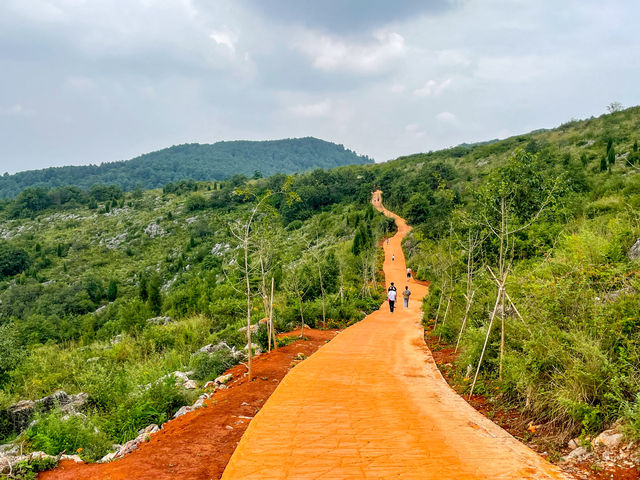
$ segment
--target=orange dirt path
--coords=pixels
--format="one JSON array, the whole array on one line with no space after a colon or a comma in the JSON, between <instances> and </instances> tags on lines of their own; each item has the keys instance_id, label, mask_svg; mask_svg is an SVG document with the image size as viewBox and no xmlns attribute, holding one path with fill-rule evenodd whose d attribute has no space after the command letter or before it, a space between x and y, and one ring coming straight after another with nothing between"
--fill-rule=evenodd
<instances>
[{"instance_id":1,"label":"orange dirt path","mask_svg":"<svg viewBox=\"0 0 640 480\"><path fill-rule=\"evenodd\" d=\"M225 469L222 480L241 479L458 479L560 479L569 477L472 408L448 386L440 374L424 341L420 307L421 300L427 293L427 286L410 282L412 294L409 309L400 307L391 315L387 303L359 323L348 328L289 373L250 424ZM380 202L381 191L373 195L373 206L396 219L399 231L385 246L384 270L387 281L395 281L399 292L406 284L406 268L400 241L411 230L402 219L383 208Z\"/></svg>"}]
</instances>

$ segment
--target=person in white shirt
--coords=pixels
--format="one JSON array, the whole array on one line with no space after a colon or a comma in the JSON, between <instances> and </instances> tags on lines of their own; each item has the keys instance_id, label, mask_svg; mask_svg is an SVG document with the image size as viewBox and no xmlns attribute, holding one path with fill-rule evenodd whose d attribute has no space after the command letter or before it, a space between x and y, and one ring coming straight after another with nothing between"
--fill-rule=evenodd
<instances>
[{"instance_id":1,"label":"person in white shirt","mask_svg":"<svg viewBox=\"0 0 640 480\"><path fill-rule=\"evenodd\" d=\"M394 290L390 289L388 291L388 298L390 310L391 313L395 312L394 311L395 303L397 296L397 290L393 289Z\"/></svg>"}]
</instances>

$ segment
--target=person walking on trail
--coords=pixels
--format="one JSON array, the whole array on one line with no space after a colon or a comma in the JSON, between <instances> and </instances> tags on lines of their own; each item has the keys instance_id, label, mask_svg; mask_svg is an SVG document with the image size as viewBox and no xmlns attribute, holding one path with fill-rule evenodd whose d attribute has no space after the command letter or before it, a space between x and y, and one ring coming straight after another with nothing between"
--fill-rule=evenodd
<instances>
[{"instance_id":1,"label":"person walking on trail","mask_svg":"<svg viewBox=\"0 0 640 480\"><path fill-rule=\"evenodd\" d=\"M396 260L395 259L395 255L393 253L392 255L392 261Z\"/></svg>"},{"instance_id":2,"label":"person walking on trail","mask_svg":"<svg viewBox=\"0 0 640 480\"><path fill-rule=\"evenodd\" d=\"M394 286L393 285L389 288L388 293L388 298L390 310L391 313L395 312L394 311L395 303L397 296L397 292ZM393 291L391 288L393 287Z\"/></svg>"},{"instance_id":3,"label":"person walking on trail","mask_svg":"<svg viewBox=\"0 0 640 480\"><path fill-rule=\"evenodd\" d=\"M409 302L409 298L411 294L411 292L408 287L409 286L405 286L405 290L402 293L404 301L404 307L407 308L408 308Z\"/></svg>"},{"instance_id":4,"label":"person walking on trail","mask_svg":"<svg viewBox=\"0 0 640 480\"><path fill-rule=\"evenodd\" d=\"M407 279L408 281L411 277L411 269L409 268L407 268Z\"/></svg>"},{"instance_id":5,"label":"person walking on trail","mask_svg":"<svg viewBox=\"0 0 640 480\"><path fill-rule=\"evenodd\" d=\"M386 241L387 245L389 245L389 238L387 238Z\"/></svg>"},{"instance_id":6,"label":"person walking on trail","mask_svg":"<svg viewBox=\"0 0 640 480\"><path fill-rule=\"evenodd\" d=\"M397 291L397 289L394 284L394 282L391 282L389 287L388 290L389 291Z\"/></svg>"}]
</instances>

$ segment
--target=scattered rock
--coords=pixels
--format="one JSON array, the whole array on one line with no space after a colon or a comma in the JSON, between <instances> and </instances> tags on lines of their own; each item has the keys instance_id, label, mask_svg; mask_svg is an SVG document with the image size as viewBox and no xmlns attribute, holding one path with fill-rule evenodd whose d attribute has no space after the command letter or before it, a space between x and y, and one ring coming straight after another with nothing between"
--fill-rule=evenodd
<instances>
[{"instance_id":1,"label":"scattered rock","mask_svg":"<svg viewBox=\"0 0 640 480\"><path fill-rule=\"evenodd\" d=\"M303 360L307 358L307 357L303 352L299 352L296 356L295 359L298 360Z\"/></svg>"},{"instance_id":2,"label":"scattered rock","mask_svg":"<svg viewBox=\"0 0 640 480\"><path fill-rule=\"evenodd\" d=\"M102 358L100 357L91 357L86 360L87 363L93 363L98 361Z\"/></svg>"},{"instance_id":3,"label":"scattered rock","mask_svg":"<svg viewBox=\"0 0 640 480\"><path fill-rule=\"evenodd\" d=\"M173 418L177 418L193 410L191 406L183 406L175 413Z\"/></svg>"},{"instance_id":4,"label":"scattered rock","mask_svg":"<svg viewBox=\"0 0 640 480\"><path fill-rule=\"evenodd\" d=\"M60 460L66 460L73 461L76 463L84 463L84 461L77 455L68 455L64 454L60 456Z\"/></svg>"},{"instance_id":5,"label":"scattered rock","mask_svg":"<svg viewBox=\"0 0 640 480\"><path fill-rule=\"evenodd\" d=\"M252 343L251 346L251 350L254 355L255 356L260 355L262 352L261 348L259 345ZM244 350L247 351L249 350L249 344L245 345Z\"/></svg>"},{"instance_id":6,"label":"scattered rock","mask_svg":"<svg viewBox=\"0 0 640 480\"><path fill-rule=\"evenodd\" d=\"M572 451L563 458L563 462L567 462L571 460L583 460L592 455L585 447L578 447Z\"/></svg>"},{"instance_id":7,"label":"scattered rock","mask_svg":"<svg viewBox=\"0 0 640 480\"><path fill-rule=\"evenodd\" d=\"M197 385L195 381L193 380L186 380L182 385L183 388L186 389L196 389L197 387Z\"/></svg>"},{"instance_id":8,"label":"scattered rock","mask_svg":"<svg viewBox=\"0 0 640 480\"><path fill-rule=\"evenodd\" d=\"M150 318L145 321L150 324L161 325L166 325L171 323L175 321L170 317L168 316L159 316L151 318Z\"/></svg>"},{"instance_id":9,"label":"scattered rock","mask_svg":"<svg viewBox=\"0 0 640 480\"><path fill-rule=\"evenodd\" d=\"M189 380L188 375L184 372L178 371L176 371L171 374L172 375L177 379L175 380L185 382Z\"/></svg>"},{"instance_id":10,"label":"scattered rock","mask_svg":"<svg viewBox=\"0 0 640 480\"><path fill-rule=\"evenodd\" d=\"M571 450L573 450L579 447L580 443L579 439L576 438L569 441L567 447Z\"/></svg>"},{"instance_id":11,"label":"scattered rock","mask_svg":"<svg viewBox=\"0 0 640 480\"><path fill-rule=\"evenodd\" d=\"M251 325L250 330L252 334L258 333L257 332L259 328L259 324L253 324L255 325ZM237 331L242 332L246 332L247 330L247 326L243 326L245 327L242 327Z\"/></svg>"},{"instance_id":12,"label":"scattered rock","mask_svg":"<svg viewBox=\"0 0 640 480\"><path fill-rule=\"evenodd\" d=\"M99 460L98 459L97 463L107 463L115 459L117 452L111 452L103 457Z\"/></svg>"},{"instance_id":13,"label":"scattered rock","mask_svg":"<svg viewBox=\"0 0 640 480\"><path fill-rule=\"evenodd\" d=\"M115 345L119 344L123 340L123 336L122 334L118 334L110 340L111 345Z\"/></svg>"},{"instance_id":14,"label":"scattered rock","mask_svg":"<svg viewBox=\"0 0 640 480\"><path fill-rule=\"evenodd\" d=\"M161 226L154 222L151 222L144 230L144 232L152 238L165 236L166 232Z\"/></svg>"},{"instance_id":15,"label":"scattered rock","mask_svg":"<svg viewBox=\"0 0 640 480\"><path fill-rule=\"evenodd\" d=\"M219 385L223 385L229 382L233 377L233 376L230 372L229 374L218 376L214 381L215 384Z\"/></svg>"},{"instance_id":16,"label":"scattered rock","mask_svg":"<svg viewBox=\"0 0 640 480\"><path fill-rule=\"evenodd\" d=\"M233 350L229 347L227 343L223 342L219 342L219 343L215 345L211 344L206 345L199 349L198 352L201 353L212 353L217 352L223 350Z\"/></svg>"},{"instance_id":17,"label":"scattered rock","mask_svg":"<svg viewBox=\"0 0 640 480\"><path fill-rule=\"evenodd\" d=\"M214 381L209 381L205 383L203 388L206 390L209 389L214 389L218 386L217 385Z\"/></svg>"},{"instance_id":18,"label":"scattered rock","mask_svg":"<svg viewBox=\"0 0 640 480\"><path fill-rule=\"evenodd\" d=\"M612 449L617 447L621 445L623 441L623 434L619 432L614 429L610 429L602 432L594 439L593 444L596 446L603 446L607 448Z\"/></svg>"}]
</instances>

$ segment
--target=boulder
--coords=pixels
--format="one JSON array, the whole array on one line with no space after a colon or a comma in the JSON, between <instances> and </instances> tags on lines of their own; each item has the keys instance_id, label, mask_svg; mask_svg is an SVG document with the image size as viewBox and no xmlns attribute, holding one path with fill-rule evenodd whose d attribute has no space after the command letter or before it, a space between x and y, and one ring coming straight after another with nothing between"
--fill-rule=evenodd
<instances>
[{"instance_id":1,"label":"boulder","mask_svg":"<svg viewBox=\"0 0 640 480\"><path fill-rule=\"evenodd\" d=\"M214 381L209 381L205 383L203 388L206 390L209 389L214 389L218 386L217 385Z\"/></svg>"},{"instance_id":2,"label":"boulder","mask_svg":"<svg viewBox=\"0 0 640 480\"><path fill-rule=\"evenodd\" d=\"M577 439L573 439L568 442L567 447L571 450L573 450L579 447L581 442L580 441L580 440L576 438Z\"/></svg>"},{"instance_id":3,"label":"boulder","mask_svg":"<svg viewBox=\"0 0 640 480\"><path fill-rule=\"evenodd\" d=\"M175 413L173 418L177 418L187 413L192 411L192 407L188 406L183 406Z\"/></svg>"},{"instance_id":4,"label":"boulder","mask_svg":"<svg viewBox=\"0 0 640 480\"><path fill-rule=\"evenodd\" d=\"M640 259L640 238L638 238L634 244L632 246L627 254L629 259L634 260Z\"/></svg>"},{"instance_id":5,"label":"boulder","mask_svg":"<svg viewBox=\"0 0 640 480\"><path fill-rule=\"evenodd\" d=\"M116 456L117 452L111 452L100 459L97 463L106 463L111 461L116 458Z\"/></svg>"},{"instance_id":6,"label":"boulder","mask_svg":"<svg viewBox=\"0 0 640 480\"><path fill-rule=\"evenodd\" d=\"M186 380L182 385L183 388L186 389L196 389L197 387L197 385L195 381L193 380Z\"/></svg>"},{"instance_id":7,"label":"boulder","mask_svg":"<svg viewBox=\"0 0 640 480\"><path fill-rule=\"evenodd\" d=\"M185 382L188 380L189 380L187 373L179 371L176 371L172 374L178 382L179 381Z\"/></svg>"},{"instance_id":8,"label":"boulder","mask_svg":"<svg viewBox=\"0 0 640 480\"><path fill-rule=\"evenodd\" d=\"M171 317L167 316L158 316L156 317L150 318L146 320L147 323L157 325L167 325L175 321Z\"/></svg>"},{"instance_id":9,"label":"boulder","mask_svg":"<svg viewBox=\"0 0 640 480\"><path fill-rule=\"evenodd\" d=\"M252 324L250 328L251 333L254 334L258 331L259 327L259 324ZM247 330L247 326L243 326L245 327L242 327L237 331L242 332L246 332Z\"/></svg>"},{"instance_id":10,"label":"boulder","mask_svg":"<svg viewBox=\"0 0 640 480\"><path fill-rule=\"evenodd\" d=\"M200 398L192 405L192 409L196 409L201 408L204 406L204 398Z\"/></svg>"},{"instance_id":11,"label":"boulder","mask_svg":"<svg viewBox=\"0 0 640 480\"><path fill-rule=\"evenodd\" d=\"M62 406L66 405L70 402L69 397L64 391L58 390L52 394L37 400L35 402L37 408L43 411L48 411L58 406Z\"/></svg>"},{"instance_id":12,"label":"boulder","mask_svg":"<svg viewBox=\"0 0 640 480\"><path fill-rule=\"evenodd\" d=\"M76 463L84 463L84 461L77 455L68 455L64 454L60 456L60 460L66 460L73 461Z\"/></svg>"},{"instance_id":13,"label":"boulder","mask_svg":"<svg viewBox=\"0 0 640 480\"><path fill-rule=\"evenodd\" d=\"M233 375L229 373L229 374L218 376L214 381L215 384L219 385L223 385L229 382L233 377Z\"/></svg>"},{"instance_id":14,"label":"boulder","mask_svg":"<svg viewBox=\"0 0 640 480\"><path fill-rule=\"evenodd\" d=\"M0 445L0 457L5 456L14 456L18 454L19 453L19 449L18 445L13 444L9 443L9 444Z\"/></svg>"},{"instance_id":15,"label":"boulder","mask_svg":"<svg viewBox=\"0 0 640 480\"><path fill-rule=\"evenodd\" d=\"M28 400L23 400L11 405L8 409L8 416L15 431L20 431L27 427L35 412L35 402Z\"/></svg>"},{"instance_id":16,"label":"boulder","mask_svg":"<svg viewBox=\"0 0 640 480\"><path fill-rule=\"evenodd\" d=\"M150 435L160 430L160 427L156 424L151 424L149 425L143 429L139 430L138 435L138 436L145 435Z\"/></svg>"},{"instance_id":17,"label":"boulder","mask_svg":"<svg viewBox=\"0 0 640 480\"><path fill-rule=\"evenodd\" d=\"M227 343L223 342L219 342L219 343L215 345L211 344L206 345L199 349L198 352L201 353L208 353L208 354L216 352L223 350L232 350L228 345Z\"/></svg>"},{"instance_id":18,"label":"boulder","mask_svg":"<svg viewBox=\"0 0 640 480\"><path fill-rule=\"evenodd\" d=\"M596 446L603 446L607 448L612 449L617 447L621 445L624 439L623 434L619 432L614 429L610 429L602 432L594 439L593 444Z\"/></svg>"},{"instance_id":19,"label":"boulder","mask_svg":"<svg viewBox=\"0 0 640 480\"><path fill-rule=\"evenodd\" d=\"M584 459L590 456L592 454L584 447L578 447L565 456L564 459L565 462L571 460L577 460L579 461Z\"/></svg>"}]
</instances>

